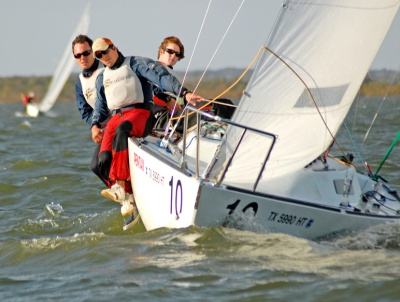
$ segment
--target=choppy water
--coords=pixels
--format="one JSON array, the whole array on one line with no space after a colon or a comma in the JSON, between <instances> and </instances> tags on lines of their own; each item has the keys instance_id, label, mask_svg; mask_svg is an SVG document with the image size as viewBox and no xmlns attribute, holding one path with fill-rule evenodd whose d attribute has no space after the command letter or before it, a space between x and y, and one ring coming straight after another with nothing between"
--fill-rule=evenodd
<instances>
[{"instance_id":1,"label":"choppy water","mask_svg":"<svg viewBox=\"0 0 400 302\"><path fill-rule=\"evenodd\" d=\"M89 166L94 149L87 126L81 121L74 103L56 105L52 116L34 119L18 116L17 112L22 109L20 104L1 104L0 126L0 301L116 301L121 298L125 301L400 301L400 225L379 226L372 229L317 241L310 241L282 234L262 233L224 228L192 228L176 230L162 229L146 233L141 222L133 230L122 231L123 221L118 206L99 195L104 186L91 172ZM364 159L375 170L399 129L400 98L386 100L366 142L360 143L380 103L381 98L357 100L347 120L348 127L353 131ZM382 170L381 175L391 181L395 190L400 188L399 146L396 146ZM349 138L345 138L345 131L341 131L341 147L350 149L356 156L355 164L360 163Z\"/></svg>"}]
</instances>

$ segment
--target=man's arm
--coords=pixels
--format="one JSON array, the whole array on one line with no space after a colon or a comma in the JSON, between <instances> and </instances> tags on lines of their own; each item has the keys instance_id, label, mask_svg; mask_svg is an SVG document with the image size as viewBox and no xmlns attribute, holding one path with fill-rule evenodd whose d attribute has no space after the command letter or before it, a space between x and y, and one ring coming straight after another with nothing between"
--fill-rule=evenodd
<instances>
[{"instance_id":1,"label":"man's arm","mask_svg":"<svg viewBox=\"0 0 400 302\"><path fill-rule=\"evenodd\" d=\"M84 97L83 90L82 91L82 86L79 76L75 83L75 85L76 101L78 110L81 115L82 119L88 124L91 125L92 123L92 118L93 108L89 105Z\"/></svg>"},{"instance_id":2,"label":"man's arm","mask_svg":"<svg viewBox=\"0 0 400 302\"><path fill-rule=\"evenodd\" d=\"M92 137L93 141L97 143L101 143L103 135L103 131L101 128L101 123L107 119L109 115L109 109L108 109L105 95L104 91L103 80L103 75L104 74L100 73L96 80L96 89L97 97L93 114L91 128Z\"/></svg>"},{"instance_id":3,"label":"man's arm","mask_svg":"<svg viewBox=\"0 0 400 302\"><path fill-rule=\"evenodd\" d=\"M103 81L103 75L102 73L97 77L96 82L96 89L97 97L95 105L93 112L92 122L91 125L97 125L100 129L100 123L106 120L109 116L109 110L107 106L107 103L104 90Z\"/></svg>"},{"instance_id":4,"label":"man's arm","mask_svg":"<svg viewBox=\"0 0 400 302\"><path fill-rule=\"evenodd\" d=\"M171 92L176 95L182 92L188 90L182 86L181 90L181 84L176 77L171 74L162 64L158 62L148 58L138 57L132 57L130 62L132 70L138 74L138 76L142 77L146 79L150 82L154 84L158 87L163 91Z\"/></svg>"}]
</instances>

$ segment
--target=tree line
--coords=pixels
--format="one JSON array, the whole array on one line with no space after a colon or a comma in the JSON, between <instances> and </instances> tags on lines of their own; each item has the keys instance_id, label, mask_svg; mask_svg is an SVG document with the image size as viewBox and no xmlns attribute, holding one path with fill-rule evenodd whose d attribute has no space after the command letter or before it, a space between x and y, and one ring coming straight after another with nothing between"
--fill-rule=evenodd
<instances>
[{"instance_id":1,"label":"tree line","mask_svg":"<svg viewBox=\"0 0 400 302\"><path fill-rule=\"evenodd\" d=\"M52 77L17 77L8 77L0 78L0 103L10 103L21 102L21 94L33 91L37 100L41 100L45 94ZM391 96L396 95L400 95L400 79L390 78L393 73L392 71L384 72L380 71L375 73L373 77L369 74L364 81L360 89L360 96L381 96L386 95ZM239 69L234 72L230 68L229 70L219 71L212 72L207 78L206 76L195 91L199 94L210 99L219 95L235 82L238 77ZM78 76L76 73L70 76L58 99L59 102L75 102L75 82ZM248 82L249 75L240 81L222 97L232 99L240 99L241 96ZM199 77L195 72L191 77L188 77L185 86L191 88L196 87Z\"/></svg>"}]
</instances>

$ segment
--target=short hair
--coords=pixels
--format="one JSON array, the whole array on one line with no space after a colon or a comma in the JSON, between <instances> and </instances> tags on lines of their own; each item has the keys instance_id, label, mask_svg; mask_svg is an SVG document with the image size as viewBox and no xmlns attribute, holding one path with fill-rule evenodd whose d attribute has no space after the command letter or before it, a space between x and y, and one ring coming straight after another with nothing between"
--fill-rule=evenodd
<instances>
[{"instance_id":1,"label":"short hair","mask_svg":"<svg viewBox=\"0 0 400 302\"><path fill-rule=\"evenodd\" d=\"M174 36L170 36L165 38L164 39L159 47L157 59L160 57L161 50L164 50L168 45L169 44L177 44L180 49L180 55L181 55L179 59L180 60L184 58L184 47L179 38L178 38Z\"/></svg>"},{"instance_id":2,"label":"short hair","mask_svg":"<svg viewBox=\"0 0 400 302\"><path fill-rule=\"evenodd\" d=\"M72 45L72 51L73 53L75 44L82 44L86 42L89 44L90 48L92 48L93 42L94 41L87 36L85 35L79 35L73 40Z\"/></svg>"}]
</instances>

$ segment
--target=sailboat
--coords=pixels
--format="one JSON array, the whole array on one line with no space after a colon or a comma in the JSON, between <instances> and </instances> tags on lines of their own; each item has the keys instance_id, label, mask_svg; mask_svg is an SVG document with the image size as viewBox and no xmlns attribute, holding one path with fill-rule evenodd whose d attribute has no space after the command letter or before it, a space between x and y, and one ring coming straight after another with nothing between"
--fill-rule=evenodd
<instances>
[{"instance_id":1,"label":"sailboat","mask_svg":"<svg viewBox=\"0 0 400 302\"><path fill-rule=\"evenodd\" d=\"M288 0L283 2L276 22L259 56L250 80L232 118L227 120L202 111L190 106L186 106L186 114L194 113L204 118L198 118L197 128L186 129L181 139L168 132L163 138L151 135L144 139L129 138L129 162L135 201L145 229L170 228L230 226L245 218L250 218L264 230L289 234L304 238L313 239L339 232L365 229L381 223L400 222L400 199L396 192L371 173L364 174L358 171L347 156L336 158L329 153L333 144L337 144L335 136L343 123L376 54L399 8L400 0ZM218 124L219 130L211 134L205 130L204 123Z\"/></svg>"},{"instance_id":2,"label":"sailboat","mask_svg":"<svg viewBox=\"0 0 400 302\"><path fill-rule=\"evenodd\" d=\"M38 117L40 113L45 113L49 111L54 105L63 88L71 73L75 64L74 59L71 53L71 48L72 42L78 34L86 34L88 30L89 26L90 18L90 3L85 9L80 21L69 40L65 50L61 59L52 77L51 81L44 97L38 104L32 103L28 103L26 107L26 114L31 117Z\"/></svg>"}]
</instances>

